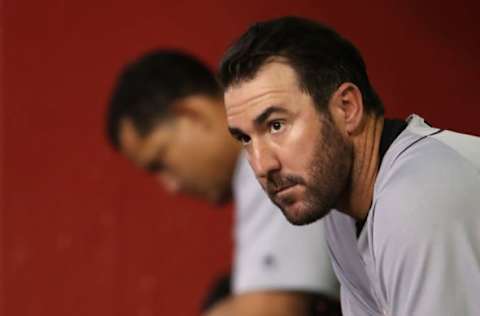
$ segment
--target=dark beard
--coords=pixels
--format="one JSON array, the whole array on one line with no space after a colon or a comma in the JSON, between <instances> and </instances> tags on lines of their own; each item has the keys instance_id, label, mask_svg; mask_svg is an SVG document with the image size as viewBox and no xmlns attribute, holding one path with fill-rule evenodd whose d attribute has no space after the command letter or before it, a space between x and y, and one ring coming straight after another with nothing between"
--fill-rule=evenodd
<instances>
[{"instance_id":1,"label":"dark beard","mask_svg":"<svg viewBox=\"0 0 480 316\"><path fill-rule=\"evenodd\" d=\"M302 177L291 175L287 175L283 176L277 173L268 176L267 187L267 191L271 199L282 211L289 222L296 225L303 225L311 223L326 216L331 209L335 207L347 189L351 172L353 156L353 151L352 146L348 144L336 127L328 114L321 114L322 118L322 126L318 140L315 145L314 156L308 170L309 177L312 183L307 183ZM302 209L296 212L289 212L288 207L296 201L292 197L287 196L281 199L276 197L275 192L279 189L297 184L302 185L305 189L305 198Z\"/></svg>"}]
</instances>

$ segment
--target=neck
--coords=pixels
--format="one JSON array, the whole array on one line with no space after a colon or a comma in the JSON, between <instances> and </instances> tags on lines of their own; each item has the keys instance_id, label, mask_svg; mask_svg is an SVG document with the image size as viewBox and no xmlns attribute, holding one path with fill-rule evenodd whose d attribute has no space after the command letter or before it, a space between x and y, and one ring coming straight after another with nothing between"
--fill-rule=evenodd
<instances>
[{"instance_id":1,"label":"neck","mask_svg":"<svg viewBox=\"0 0 480 316\"><path fill-rule=\"evenodd\" d=\"M380 160L379 149L384 120L383 116L369 116L366 121L364 126L362 132L353 138L353 160L351 182L351 186L346 198L345 212L351 216L358 220L365 220L367 216L373 200L373 191L378 171Z\"/></svg>"}]
</instances>

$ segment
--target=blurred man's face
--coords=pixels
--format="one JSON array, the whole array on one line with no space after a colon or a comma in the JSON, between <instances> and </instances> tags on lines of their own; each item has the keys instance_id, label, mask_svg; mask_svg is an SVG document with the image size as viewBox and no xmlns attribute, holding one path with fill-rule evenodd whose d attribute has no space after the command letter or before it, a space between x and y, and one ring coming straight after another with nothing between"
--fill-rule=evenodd
<instances>
[{"instance_id":1,"label":"blurred man's face","mask_svg":"<svg viewBox=\"0 0 480 316\"><path fill-rule=\"evenodd\" d=\"M225 100L229 128L233 136L243 143L248 155L249 161L259 181L274 203L280 207L289 221L295 224L306 224L324 216L336 205L347 188L352 158L352 148L343 137L328 113L319 113L316 109L312 98L300 89L294 70L285 63L273 62L262 67L254 79L234 85L226 91Z\"/></svg>"},{"instance_id":2,"label":"blurred man's face","mask_svg":"<svg viewBox=\"0 0 480 316\"><path fill-rule=\"evenodd\" d=\"M121 122L120 131L121 152L138 166L155 175L161 185L168 191L172 193L184 193L209 200L217 203L222 202L229 197L233 168L231 158L225 152L225 132L222 134L217 131L219 125L212 122L208 122L193 115L184 115L180 114L159 122L157 126L145 138L140 135L130 119L126 118Z\"/></svg>"}]
</instances>

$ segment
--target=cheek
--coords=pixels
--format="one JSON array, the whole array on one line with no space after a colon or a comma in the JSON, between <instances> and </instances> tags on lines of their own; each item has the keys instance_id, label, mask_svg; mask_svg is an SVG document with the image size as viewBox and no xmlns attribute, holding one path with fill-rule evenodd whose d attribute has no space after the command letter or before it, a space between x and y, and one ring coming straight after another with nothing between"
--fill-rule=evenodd
<instances>
[{"instance_id":1,"label":"cheek","mask_svg":"<svg viewBox=\"0 0 480 316\"><path fill-rule=\"evenodd\" d=\"M296 126L292 128L279 146L279 154L281 157L284 167L292 172L299 173L303 173L310 165L315 153L314 154L315 145L318 140L319 134L316 130L318 127L314 126L310 127L306 125Z\"/></svg>"},{"instance_id":2,"label":"cheek","mask_svg":"<svg viewBox=\"0 0 480 316\"><path fill-rule=\"evenodd\" d=\"M207 151L201 150L195 146L177 146L176 151L172 151L169 161L169 165L182 185L187 191L196 192L203 192L211 185L210 183L214 177L212 176L211 165L210 161L212 158Z\"/></svg>"},{"instance_id":3,"label":"cheek","mask_svg":"<svg viewBox=\"0 0 480 316\"><path fill-rule=\"evenodd\" d=\"M165 155L164 161L165 167L169 172L171 174L184 186L186 183L190 182L189 177L191 176L193 167L188 157L192 157L188 147L184 146L180 143L176 143L170 147Z\"/></svg>"}]
</instances>

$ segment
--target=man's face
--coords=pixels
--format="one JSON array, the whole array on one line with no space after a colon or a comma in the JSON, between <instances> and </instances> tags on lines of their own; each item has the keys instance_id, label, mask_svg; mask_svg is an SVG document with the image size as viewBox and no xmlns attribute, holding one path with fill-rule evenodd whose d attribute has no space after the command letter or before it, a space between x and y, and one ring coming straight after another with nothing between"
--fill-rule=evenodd
<instances>
[{"instance_id":1,"label":"man's face","mask_svg":"<svg viewBox=\"0 0 480 316\"><path fill-rule=\"evenodd\" d=\"M225 136L217 132L217 125L208 123L197 117L177 115L159 122L155 128L147 135L143 137L139 134L132 121L128 118L124 118L121 122L119 136L121 152L139 167L144 169L154 175L163 187L173 194L179 192L206 199L212 202L220 202L229 197L232 167L225 162L230 157L225 157L223 145Z\"/></svg>"},{"instance_id":2,"label":"man's face","mask_svg":"<svg viewBox=\"0 0 480 316\"><path fill-rule=\"evenodd\" d=\"M326 215L339 201L342 195L347 189L352 161L352 146L345 140L328 113L319 113L316 109L312 98L300 89L296 74L290 66L282 62L272 62L263 66L252 80L240 83L229 88L225 94L225 102L229 127L232 135L243 143L248 155L249 161L259 181L274 203L281 208L288 220L295 224L307 224Z\"/></svg>"}]
</instances>

